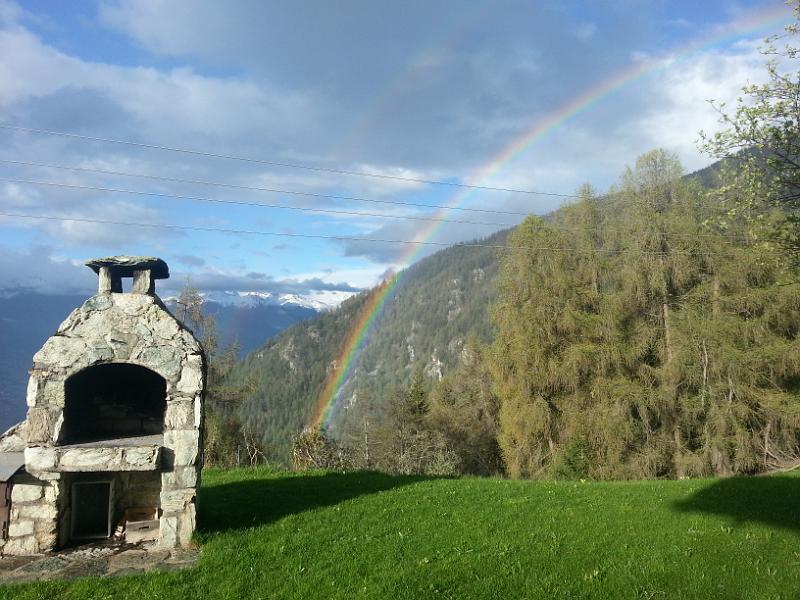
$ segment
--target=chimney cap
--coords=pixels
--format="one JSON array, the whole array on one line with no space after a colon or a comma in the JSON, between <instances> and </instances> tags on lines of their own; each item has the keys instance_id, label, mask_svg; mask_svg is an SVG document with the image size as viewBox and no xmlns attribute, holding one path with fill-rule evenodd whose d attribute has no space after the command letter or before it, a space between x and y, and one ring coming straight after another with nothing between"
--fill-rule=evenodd
<instances>
[{"instance_id":1,"label":"chimney cap","mask_svg":"<svg viewBox=\"0 0 800 600\"><path fill-rule=\"evenodd\" d=\"M123 255L92 259L84 263L89 267L98 275L101 267L110 267L119 277L132 277L135 271L150 270L152 279L165 279L169 278L169 271L167 263L161 259L156 257L140 256L125 256Z\"/></svg>"}]
</instances>

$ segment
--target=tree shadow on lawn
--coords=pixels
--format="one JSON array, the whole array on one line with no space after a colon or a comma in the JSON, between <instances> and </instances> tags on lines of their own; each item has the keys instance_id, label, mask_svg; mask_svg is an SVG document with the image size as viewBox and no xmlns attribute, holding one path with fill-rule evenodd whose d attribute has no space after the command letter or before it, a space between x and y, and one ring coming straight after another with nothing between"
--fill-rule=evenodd
<instances>
[{"instance_id":1,"label":"tree shadow on lawn","mask_svg":"<svg viewBox=\"0 0 800 600\"><path fill-rule=\"evenodd\" d=\"M738 523L751 522L758 522L784 529L800 532L800 477L788 476L748 477L742 476L722 479L700 490L687 499L675 502L673 507L680 512L696 512L707 513L734 518Z\"/></svg>"},{"instance_id":2,"label":"tree shadow on lawn","mask_svg":"<svg viewBox=\"0 0 800 600\"><path fill-rule=\"evenodd\" d=\"M272 523L286 516L321 507L331 506L356 497L393 489L434 478L422 476L395 476L374 472L359 472L355 473L332 473L304 476L269 477L243 480L201 488L200 499L199 530L204 533L242 529Z\"/></svg>"}]
</instances>

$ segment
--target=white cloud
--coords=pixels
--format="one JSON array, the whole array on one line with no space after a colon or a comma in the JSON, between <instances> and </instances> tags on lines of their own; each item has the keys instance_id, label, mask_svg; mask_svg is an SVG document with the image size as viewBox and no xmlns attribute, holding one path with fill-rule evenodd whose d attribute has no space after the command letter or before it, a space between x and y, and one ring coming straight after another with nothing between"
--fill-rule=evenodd
<instances>
[{"instance_id":1,"label":"white cloud","mask_svg":"<svg viewBox=\"0 0 800 600\"><path fill-rule=\"evenodd\" d=\"M296 278L302 280L319 280L330 283L339 282L346 282L353 287L362 289L371 287L379 283L388 266L384 264L372 264L364 267L342 268L332 265L330 269L306 272L295 275Z\"/></svg>"},{"instance_id":2,"label":"white cloud","mask_svg":"<svg viewBox=\"0 0 800 600\"><path fill-rule=\"evenodd\" d=\"M713 100L733 105L741 93L741 87L749 83L763 82L766 78L765 57L758 52L754 44L742 45L745 51L729 53L713 50L697 54L686 59L675 61L652 77L651 92L652 104L646 112L635 117L633 126L643 140L649 140L652 147L661 146L677 152L690 172L710 163L710 159L699 152L695 144L700 130L712 132L718 129L719 115L708 101Z\"/></svg>"},{"instance_id":3,"label":"white cloud","mask_svg":"<svg viewBox=\"0 0 800 600\"><path fill-rule=\"evenodd\" d=\"M96 277L86 266L80 266L56 256L50 246L34 246L26 251L22 251L6 247L0 247L0 277L2 281L0 288L0 297L17 293L33 291L48 294L61 294L84 293L89 296L97 286Z\"/></svg>"}]
</instances>

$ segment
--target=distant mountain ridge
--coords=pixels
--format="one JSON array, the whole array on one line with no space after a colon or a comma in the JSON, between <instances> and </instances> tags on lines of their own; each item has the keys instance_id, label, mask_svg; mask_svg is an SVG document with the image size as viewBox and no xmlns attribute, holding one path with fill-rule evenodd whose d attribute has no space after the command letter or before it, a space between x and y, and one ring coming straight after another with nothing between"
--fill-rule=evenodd
<instances>
[{"instance_id":1,"label":"distant mountain ridge","mask_svg":"<svg viewBox=\"0 0 800 600\"><path fill-rule=\"evenodd\" d=\"M300 294L292 294L288 293L278 294L266 291L223 291L201 292L201 296L206 302L223 306L252 307L269 305L274 306L292 306L308 308L318 312L335 309L345 300L358 292L331 290L324 290ZM165 303L169 304L178 301L175 296L164 297Z\"/></svg>"}]
</instances>

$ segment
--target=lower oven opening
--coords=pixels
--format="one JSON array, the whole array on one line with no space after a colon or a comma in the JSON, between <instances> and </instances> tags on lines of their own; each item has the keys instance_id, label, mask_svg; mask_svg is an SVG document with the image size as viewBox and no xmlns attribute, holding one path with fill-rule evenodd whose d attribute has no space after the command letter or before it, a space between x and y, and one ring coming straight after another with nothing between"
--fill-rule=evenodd
<instances>
[{"instance_id":1,"label":"lower oven opening","mask_svg":"<svg viewBox=\"0 0 800 600\"><path fill-rule=\"evenodd\" d=\"M76 481L72 483L72 495L70 538L77 541L110 538L112 531L113 508L112 503L112 489L113 483L110 479L102 481Z\"/></svg>"}]
</instances>

